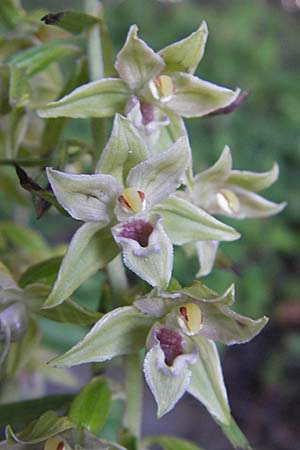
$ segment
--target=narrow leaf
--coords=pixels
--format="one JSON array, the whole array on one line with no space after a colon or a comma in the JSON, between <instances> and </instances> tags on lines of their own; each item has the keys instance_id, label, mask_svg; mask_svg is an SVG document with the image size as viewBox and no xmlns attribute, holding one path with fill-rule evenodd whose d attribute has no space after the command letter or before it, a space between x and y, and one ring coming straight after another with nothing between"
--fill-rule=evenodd
<instances>
[{"instance_id":1,"label":"narrow leaf","mask_svg":"<svg viewBox=\"0 0 300 450\"><path fill-rule=\"evenodd\" d=\"M244 450L253 450L246 437L240 429L234 419L233 420L232 416L229 424L224 424L215 419L216 421L222 429L222 430L227 438L231 443L235 449Z\"/></svg>"},{"instance_id":2,"label":"narrow leaf","mask_svg":"<svg viewBox=\"0 0 300 450\"><path fill-rule=\"evenodd\" d=\"M59 27L71 33L75 34L79 34L84 31L88 29L92 26L97 24L100 19L94 16L86 14L81 12L75 11L62 11L64 12L52 13L48 13L40 19L47 25L54 25Z\"/></svg>"}]
</instances>

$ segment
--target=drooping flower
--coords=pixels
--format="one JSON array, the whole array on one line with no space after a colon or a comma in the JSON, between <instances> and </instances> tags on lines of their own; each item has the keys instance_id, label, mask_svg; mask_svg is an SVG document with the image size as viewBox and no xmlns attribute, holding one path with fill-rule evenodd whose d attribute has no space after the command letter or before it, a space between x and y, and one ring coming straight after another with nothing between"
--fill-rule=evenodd
<instances>
[{"instance_id":1,"label":"drooping flower","mask_svg":"<svg viewBox=\"0 0 300 450\"><path fill-rule=\"evenodd\" d=\"M266 317L254 320L236 313L230 307L234 301L234 289L232 285L221 297L197 280L191 286L174 290L168 292L154 289L148 295L135 299L133 306L120 307L104 315L85 337L85 338L64 354L53 360L51 364L56 367L68 367L87 362L101 362L117 356L137 351L146 346L146 355L144 361L144 372L146 380L157 402L159 418L171 410L186 391L194 396L205 405L211 414L224 424L229 424L231 417L219 357L214 341L229 345L247 342L257 335L268 321Z\"/></svg>"},{"instance_id":2,"label":"drooping flower","mask_svg":"<svg viewBox=\"0 0 300 450\"><path fill-rule=\"evenodd\" d=\"M190 163L190 147L186 137L180 137L168 150L148 157L147 148L129 120L117 115L111 137L104 150L93 175L77 175L61 172L48 168L48 177L54 193L60 203L73 218L86 222L77 232L73 238L64 259L55 286L45 306L52 306L61 302L79 286L83 279L113 259L118 251L117 243L121 248L124 262L127 267L151 285L164 288L168 285L172 271L173 261L172 244L179 244L209 238L220 240L234 240L240 236L230 227L225 226L202 210L181 199L177 199L174 194L182 181L186 170ZM84 264L81 257L88 259L88 263ZM100 253L105 241L105 252Z\"/></svg>"},{"instance_id":3,"label":"drooping flower","mask_svg":"<svg viewBox=\"0 0 300 450\"><path fill-rule=\"evenodd\" d=\"M187 118L201 117L227 106L234 102L239 94L239 88L235 91L222 87L201 79L193 75L203 56L208 33L206 23L202 22L199 28L189 36L162 49L156 53L137 35L138 29L136 25L131 26L125 43L117 56L115 66L120 78L106 78L83 85L61 99L47 105L38 111L41 117L109 117L117 113L129 113L132 108L136 106L135 118L134 122L140 128L144 128L144 135L157 133L157 128L163 125L170 126L171 130L168 134L173 135L173 142L183 133L183 127L180 121L180 117Z\"/></svg>"},{"instance_id":4,"label":"drooping flower","mask_svg":"<svg viewBox=\"0 0 300 450\"><path fill-rule=\"evenodd\" d=\"M285 201L278 204L268 200L257 193L269 187L277 180L279 173L278 165L275 163L269 171L259 173L247 171L232 170L232 157L229 147L226 145L218 161L211 167L206 170L195 175L188 190L179 194L187 199L192 203L202 208L211 214L224 216L236 219L255 218L262 218L271 216L281 212L286 205ZM202 276L209 274L213 266L218 248L218 241L203 241L196 243L196 249L200 264L200 270L197 275Z\"/></svg>"}]
</instances>

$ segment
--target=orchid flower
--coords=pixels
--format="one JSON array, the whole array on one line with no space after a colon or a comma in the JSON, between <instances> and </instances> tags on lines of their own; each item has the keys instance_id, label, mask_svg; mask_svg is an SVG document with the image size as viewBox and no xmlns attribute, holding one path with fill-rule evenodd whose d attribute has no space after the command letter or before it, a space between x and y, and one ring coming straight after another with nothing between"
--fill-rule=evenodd
<instances>
[{"instance_id":1,"label":"orchid flower","mask_svg":"<svg viewBox=\"0 0 300 450\"><path fill-rule=\"evenodd\" d=\"M182 180L190 161L190 147L186 137L181 137L168 149L163 152L147 157L147 148L139 135L129 120L117 115L115 121L112 135L103 152L96 169L96 173L91 175L80 175L61 172L50 168L47 169L48 178L57 200L72 217L85 222L72 239L53 290L45 305L50 307L60 303L80 285L84 277L89 276L115 257L118 252L117 244L121 249L125 265L152 286L166 288L170 280L173 264L173 252L172 245L210 238L218 240L233 240L239 237L235 230L221 223L202 210L181 199L177 199L174 195ZM80 259L76 262L73 276L74 260ZM71 257L73 264L68 264Z\"/></svg>"},{"instance_id":2,"label":"orchid flower","mask_svg":"<svg viewBox=\"0 0 300 450\"><path fill-rule=\"evenodd\" d=\"M271 216L281 212L286 205L285 201L279 204L268 200L256 193L269 187L277 180L279 173L278 165L275 163L269 171L259 173L247 171L232 170L232 157L229 147L226 145L218 161L211 167L204 171L199 173L193 178L190 190L186 190L184 194L180 193L185 198L195 205L202 208L211 214L221 215L236 219L255 218L262 218ZM215 240L211 241L203 241L195 243L200 265L200 269L197 276L203 276L209 274L213 267L219 243Z\"/></svg>"},{"instance_id":3,"label":"orchid flower","mask_svg":"<svg viewBox=\"0 0 300 450\"><path fill-rule=\"evenodd\" d=\"M191 286L167 292L154 289L147 295L136 299L132 306L120 307L102 317L82 340L63 355L54 359L50 364L56 367L68 367L87 362L101 362L117 356L135 352L146 346L146 355L144 361L144 372L146 380L156 400L158 407L158 418L170 411L186 391L193 395L206 406L210 413L223 423L228 424L230 420L230 411L219 358L215 344L215 340L227 345L247 342L257 335L269 320L265 317L254 320L233 312L230 307L234 301L234 285L220 296L196 280Z\"/></svg>"},{"instance_id":4,"label":"orchid flower","mask_svg":"<svg viewBox=\"0 0 300 450\"><path fill-rule=\"evenodd\" d=\"M199 28L189 36L162 49L157 53L138 37L138 27L134 24L129 30L125 44L116 57L115 68L121 78L104 78L81 86L58 101L52 102L39 110L39 116L44 117L110 117L117 113L127 113L138 104L134 123L140 128L144 128L145 135L157 132L157 127L164 125L170 127L169 134L173 135L173 142L183 133L184 127L180 118L192 118L204 116L229 105L235 101L240 92L239 88L233 91L201 79L193 75L203 56L208 33L206 23L202 22ZM138 119L136 114L141 115Z\"/></svg>"}]
</instances>

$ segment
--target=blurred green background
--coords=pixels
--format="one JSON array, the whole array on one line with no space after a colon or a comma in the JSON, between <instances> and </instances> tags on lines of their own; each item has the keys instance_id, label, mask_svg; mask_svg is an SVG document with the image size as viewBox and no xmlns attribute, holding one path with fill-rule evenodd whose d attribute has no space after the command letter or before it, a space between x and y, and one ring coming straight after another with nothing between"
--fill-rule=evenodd
<instances>
[{"instance_id":1,"label":"blurred green background","mask_svg":"<svg viewBox=\"0 0 300 450\"><path fill-rule=\"evenodd\" d=\"M300 265L300 204L299 200L300 180L300 3L295 0L210 0L204 1L108 0L103 2L106 20L113 40L114 54L121 48L130 24L135 23L140 27L140 36L156 50L191 33L204 18L208 22L209 38L205 55L196 73L200 77L231 88L239 87L251 93L244 104L232 115L211 117L186 122L193 150L195 171L206 168L216 161L226 143L230 146L233 154L234 168L259 171L269 170L274 160L278 161L281 171L279 181L265 195L276 202L287 201L289 205L280 215L262 220L248 220L230 223L243 235L240 241L221 245L221 249L232 262L235 270L217 270L204 281L213 289L221 292L232 282L237 283L236 310L254 318L267 314L271 320L264 333L251 344L223 351L224 371L234 414L256 449L263 450L299 450L300 434L298 425L300 413L295 405L300 404L299 372L300 366L300 289L299 285ZM47 215L38 222L32 216L29 223L51 242L59 243L69 239L76 225L69 219L58 220L57 215ZM206 425L206 415L197 418L202 422L202 436L193 418L185 430L178 424L178 429L184 436L193 438L206 448L215 450L229 448L217 434L213 443L208 431L212 425ZM42 325L47 341L61 350L77 340L80 333L77 328L70 328L69 335L62 326L54 327L45 320ZM46 8L54 12L65 9L83 10L85 1L23 0L24 8ZM188 265L182 252L176 249L175 276L184 284L190 282L198 268L196 258L190 258ZM78 291L77 300L86 304L98 295L101 280L95 276ZM180 407L179 412L158 424L145 412L148 423L144 432L153 432L155 426L171 432L172 420L179 424L184 422ZM84 123L73 120L68 131L83 136L87 131ZM12 210L7 204L0 213L7 219L12 218ZM189 412L194 415L196 407L191 400L187 400ZM63 348L58 333L65 336Z\"/></svg>"}]
</instances>

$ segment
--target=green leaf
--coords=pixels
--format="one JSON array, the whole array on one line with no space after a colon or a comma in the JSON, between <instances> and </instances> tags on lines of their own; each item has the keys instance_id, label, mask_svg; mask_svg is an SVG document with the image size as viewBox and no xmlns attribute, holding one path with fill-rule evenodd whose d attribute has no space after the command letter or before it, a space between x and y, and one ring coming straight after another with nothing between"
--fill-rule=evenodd
<instances>
[{"instance_id":1,"label":"green leaf","mask_svg":"<svg viewBox=\"0 0 300 450\"><path fill-rule=\"evenodd\" d=\"M11 106L22 107L28 104L30 97L30 88L26 74L26 70L18 67L17 65L10 65L10 74L9 97L9 101Z\"/></svg>"},{"instance_id":2,"label":"green leaf","mask_svg":"<svg viewBox=\"0 0 300 450\"><path fill-rule=\"evenodd\" d=\"M18 68L26 70L27 77L31 77L46 68L50 64L62 57L81 54L80 48L70 41L61 39L58 39L27 49L20 51L8 60L9 64L17 65Z\"/></svg>"},{"instance_id":3,"label":"green leaf","mask_svg":"<svg viewBox=\"0 0 300 450\"><path fill-rule=\"evenodd\" d=\"M54 308L48 309L42 309L41 306L49 294L49 287L37 283L35 284L27 285L24 291L24 298L27 304L35 313L54 321L73 324L84 325L90 325L95 323L102 315L101 313L95 312L82 307L70 299L65 300L65 302Z\"/></svg>"},{"instance_id":4,"label":"green leaf","mask_svg":"<svg viewBox=\"0 0 300 450\"><path fill-rule=\"evenodd\" d=\"M205 240L217 240L230 241L238 239L240 236L238 232L231 227L219 221L202 209L195 206L179 196L173 195L154 207L153 211L161 215L163 219L163 225L173 244L180 245L193 241Z\"/></svg>"},{"instance_id":5,"label":"green leaf","mask_svg":"<svg viewBox=\"0 0 300 450\"><path fill-rule=\"evenodd\" d=\"M164 48L158 52L166 64L164 72L168 73L173 72L187 72L194 73L194 72L202 58L203 57L208 34L207 26L205 22L202 22L199 28L189 36Z\"/></svg>"},{"instance_id":6,"label":"green leaf","mask_svg":"<svg viewBox=\"0 0 300 450\"><path fill-rule=\"evenodd\" d=\"M215 419L216 421L222 429L222 430L235 449L244 450L253 450L247 439L236 423L232 417L231 418L230 423L227 425L222 423Z\"/></svg>"},{"instance_id":7,"label":"green leaf","mask_svg":"<svg viewBox=\"0 0 300 450\"><path fill-rule=\"evenodd\" d=\"M61 303L69 297L83 282L100 269L104 267L116 256L119 251L111 235L109 227L103 228L97 223L86 223L79 228L73 237L66 253L64 257L55 283L53 289L44 305L45 308L51 308Z\"/></svg>"},{"instance_id":8,"label":"green leaf","mask_svg":"<svg viewBox=\"0 0 300 450\"><path fill-rule=\"evenodd\" d=\"M92 82L79 87L72 92L56 102L52 102L37 111L40 117L48 118L53 117L70 117L77 118L100 117L110 117L118 112L122 113L130 95L128 89L121 79L108 78Z\"/></svg>"},{"instance_id":9,"label":"green leaf","mask_svg":"<svg viewBox=\"0 0 300 450\"><path fill-rule=\"evenodd\" d=\"M11 343L8 355L5 362L6 370L8 377L12 377L25 367L25 365L31 360L32 354L36 349L40 341L40 333L39 329L35 320L30 319L28 325L27 330L25 334L21 340L17 342Z\"/></svg>"},{"instance_id":10,"label":"green leaf","mask_svg":"<svg viewBox=\"0 0 300 450\"><path fill-rule=\"evenodd\" d=\"M68 367L89 362L99 362L109 360L116 356L135 352L141 349L145 344L146 338L150 328L153 324L153 318L139 312L136 308L128 306L129 307L120 307L105 315L100 319L82 341L77 344L63 355L56 358L50 362L51 366L56 367Z\"/></svg>"},{"instance_id":11,"label":"green leaf","mask_svg":"<svg viewBox=\"0 0 300 450\"><path fill-rule=\"evenodd\" d=\"M12 253L16 251L21 253L22 255L27 254L33 260L41 258L48 254L49 250L47 245L39 233L31 229L21 225L11 222L0 222L0 234L2 239L1 246L1 251L7 251L9 248Z\"/></svg>"},{"instance_id":12,"label":"green leaf","mask_svg":"<svg viewBox=\"0 0 300 450\"><path fill-rule=\"evenodd\" d=\"M54 411L49 411L44 413L41 417L30 424L20 433L15 434L9 424L6 428L6 437L9 443L30 443L32 444L44 441L45 440L70 428L74 428L74 424L70 421L68 417L58 417Z\"/></svg>"},{"instance_id":13,"label":"green leaf","mask_svg":"<svg viewBox=\"0 0 300 450\"><path fill-rule=\"evenodd\" d=\"M224 383L221 365L217 349L214 342L204 337L197 336L192 338L197 346L199 354L199 358L196 363L190 366L190 369L192 373L190 384L187 390L191 394L204 404L208 411L221 422L226 424L230 424L230 410L226 390Z\"/></svg>"},{"instance_id":14,"label":"green leaf","mask_svg":"<svg viewBox=\"0 0 300 450\"><path fill-rule=\"evenodd\" d=\"M21 425L40 416L48 410L50 409L57 410L65 410L70 404L74 396L75 395L66 394L60 395L48 396L31 400L27 400L19 402L9 403L0 405L0 426L3 427L7 425L8 423L12 424Z\"/></svg>"},{"instance_id":15,"label":"green leaf","mask_svg":"<svg viewBox=\"0 0 300 450\"><path fill-rule=\"evenodd\" d=\"M184 439L176 438L172 436L166 436L162 435L158 436L150 436L142 440L143 446L148 447L152 445L157 445L163 449L161 450L202 450L201 448L190 442Z\"/></svg>"},{"instance_id":16,"label":"green leaf","mask_svg":"<svg viewBox=\"0 0 300 450\"><path fill-rule=\"evenodd\" d=\"M155 77L164 69L165 65L163 59L157 54L142 40L137 35L138 28L136 25L132 25L128 33L126 41L123 47L117 55L115 66L120 76L130 89L135 90L140 89L150 80Z\"/></svg>"},{"instance_id":17,"label":"green leaf","mask_svg":"<svg viewBox=\"0 0 300 450\"><path fill-rule=\"evenodd\" d=\"M155 345L147 354L144 361L144 370L145 378L157 403L157 417L158 419L170 411L184 394L189 384L191 373L187 366L183 366L181 370L178 374L166 373L158 366L158 361L164 361L165 357L159 345Z\"/></svg>"},{"instance_id":18,"label":"green leaf","mask_svg":"<svg viewBox=\"0 0 300 450\"><path fill-rule=\"evenodd\" d=\"M25 272L23 272L18 282L21 288L24 288L29 285L35 283L40 283L45 285L50 286L54 283L62 260L62 256L56 256L33 265L27 268Z\"/></svg>"},{"instance_id":19,"label":"green leaf","mask_svg":"<svg viewBox=\"0 0 300 450\"><path fill-rule=\"evenodd\" d=\"M23 11L20 6L19 0L1 0L0 5L0 29L4 28L5 31L8 31L14 28L23 18Z\"/></svg>"},{"instance_id":20,"label":"green leaf","mask_svg":"<svg viewBox=\"0 0 300 450\"><path fill-rule=\"evenodd\" d=\"M110 139L104 149L95 171L97 173L109 174L113 176L123 185L125 184L127 176L130 170L139 163L147 158L148 154L147 147L137 131L131 122L119 114L116 114Z\"/></svg>"},{"instance_id":21,"label":"green leaf","mask_svg":"<svg viewBox=\"0 0 300 450\"><path fill-rule=\"evenodd\" d=\"M11 105L9 101L9 91L10 75L9 66L1 63L0 68L0 110L1 114L5 114L9 112L11 108Z\"/></svg>"},{"instance_id":22,"label":"green leaf","mask_svg":"<svg viewBox=\"0 0 300 450\"><path fill-rule=\"evenodd\" d=\"M206 115L222 107L227 106L234 101L239 94L240 90L233 91L198 78L190 74L181 73L177 73L172 76L174 87L174 92L170 100L164 103L165 107L179 115L186 118L199 117Z\"/></svg>"},{"instance_id":23,"label":"green leaf","mask_svg":"<svg viewBox=\"0 0 300 450\"><path fill-rule=\"evenodd\" d=\"M83 387L73 400L68 413L71 420L79 427L85 427L95 434L97 434L103 426L107 419L110 407L111 397L111 393L107 382L104 378L98 377L92 379L88 384Z\"/></svg>"},{"instance_id":24,"label":"green leaf","mask_svg":"<svg viewBox=\"0 0 300 450\"><path fill-rule=\"evenodd\" d=\"M40 19L47 25L54 25L59 27L71 33L75 34L79 34L82 32L99 23L100 19L94 16L86 14L81 12L75 11L62 11L64 12L53 13L49 13Z\"/></svg>"}]
</instances>

